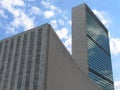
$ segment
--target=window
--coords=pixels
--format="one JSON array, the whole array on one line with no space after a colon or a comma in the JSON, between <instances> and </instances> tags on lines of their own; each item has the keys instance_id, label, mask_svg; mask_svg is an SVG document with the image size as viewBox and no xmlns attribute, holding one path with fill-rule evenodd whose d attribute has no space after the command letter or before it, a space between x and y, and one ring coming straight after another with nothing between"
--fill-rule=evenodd
<instances>
[{"instance_id":1,"label":"window","mask_svg":"<svg viewBox=\"0 0 120 90\"><path fill-rule=\"evenodd\" d=\"M14 39L11 39L10 47L9 52L7 64L5 77L3 89L4 90L8 89L7 88L8 81L9 75L10 70L11 60L13 49L14 43Z\"/></svg>"},{"instance_id":2,"label":"window","mask_svg":"<svg viewBox=\"0 0 120 90\"><path fill-rule=\"evenodd\" d=\"M34 76L33 89L34 90L38 90L38 85L39 75L39 71L40 59L41 45L41 41L42 33L42 29L38 30L37 43L36 57L35 61L35 65Z\"/></svg>"},{"instance_id":3,"label":"window","mask_svg":"<svg viewBox=\"0 0 120 90\"><path fill-rule=\"evenodd\" d=\"M19 90L21 90L22 79L24 66L25 60L26 50L27 38L27 34L24 34L23 42L22 49L21 59L19 71L19 75L18 79L17 88Z\"/></svg>"},{"instance_id":4,"label":"window","mask_svg":"<svg viewBox=\"0 0 120 90\"><path fill-rule=\"evenodd\" d=\"M28 59L27 66L26 77L25 86L25 90L29 90L30 78L31 70L32 60L33 48L35 35L35 31L34 33L32 30L30 39L29 50Z\"/></svg>"},{"instance_id":5,"label":"window","mask_svg":"<svg viewBox=\"0 0 120 90\"><path fill-rule=\"evenodd\" d=\"M6 58L8 46L8 40L6 40L5 43L3 54L2 59L0 71L0 86L1 84L1 83L3 75L4 67L5 63L7 56Z\"/></svg>"},{"instance_id":6,"label":"window","mask_svg":"<svg viewBox=\"0 0 120 90\"><path fill-rule=\"evenodd\" d=\"M12 73L11 81L10 86L10 90L13 90L15 82L16 72L17 65L19 53L20 45L21 36L18 36L17 39L17 41L15 53L13 66Z\"/></svg>"}]
</instances>

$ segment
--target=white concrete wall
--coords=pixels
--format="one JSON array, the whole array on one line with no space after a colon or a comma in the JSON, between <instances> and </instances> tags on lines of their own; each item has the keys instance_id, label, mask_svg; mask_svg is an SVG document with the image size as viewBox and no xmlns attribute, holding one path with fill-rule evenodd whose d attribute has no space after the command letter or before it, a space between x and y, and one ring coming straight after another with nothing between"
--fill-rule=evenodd
<instances>
[{"instance_id":1,"label":"white concrete wall","mask_svg":"<svg viewBox=\"0 0 120 90\"><path fill-rule=\"evenodd\" d=\"M88 74L88 57L87 52L88 54L87 45L86 26L86 9L85 4L84 4L77 6L72 9L72 57L73 57L75 61L84 72L84 74L85 72L87 76Z\"/></svg>"},{"instance_id":2,"label":"white concrete wall","mask_svg":"<svg viewBox=\"0 0 120 90\"><path fill-rule=\"evenodd\" d=\"M47 72L46 85L46 90L100 90L96 85L96 84L91 81L87 76L85 73L83 73L79 66L75 64L71 56L67 50L58 37L53 30L50 30L49 37L49 41L48 58Z\"/></svg>"}]
</instances>

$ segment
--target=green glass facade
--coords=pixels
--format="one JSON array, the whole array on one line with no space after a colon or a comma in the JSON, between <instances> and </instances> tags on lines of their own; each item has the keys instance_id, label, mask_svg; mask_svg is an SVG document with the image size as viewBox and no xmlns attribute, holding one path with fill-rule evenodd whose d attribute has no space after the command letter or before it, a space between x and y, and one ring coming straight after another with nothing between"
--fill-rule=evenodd
<instances>
[{"instance_id":1,"label":"green glass facade","mask_svg":"<svg viewBox=\"0 0 120 90\"><path fill-rule=\"evenodd\" d=\"M105 27L101 24L99 20L95 17L91 11L87 10L86 15L87 32L87 39L88 51L88 55L89 77L98 85L103 89L101 90L114 90L113 79L112 72L111 57L110 53L109 44L108 32Z\"/></svg>"}]
</instances>

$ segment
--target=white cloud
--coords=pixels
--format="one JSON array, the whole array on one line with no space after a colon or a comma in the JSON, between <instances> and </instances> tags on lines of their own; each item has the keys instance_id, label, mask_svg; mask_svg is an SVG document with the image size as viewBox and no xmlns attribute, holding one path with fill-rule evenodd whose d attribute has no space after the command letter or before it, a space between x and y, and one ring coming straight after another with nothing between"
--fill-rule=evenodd
<instances>
[{"instance_id":1,"label":"white cloud","mask_svg":"<svg viewBox=\"0 0 120 90\"><path fill-rule=\"evenodd\" d=\"M115 90L120 90L120 81L118 81L114 83L115 87Z\"/></svg>"},{"instance_id":2,"label":"white cloud","mask_svg":"<svg viewBox=\"0 0 120 90\"><path fill-rule=\"evenodd\" d=\"M108 37L111 38L111 35L109 31L108 32Z\"/></svg>"},{"instance_id":3,"label":"white cloud","mask_svg":"<svg viewBox=\"0 0 120 90\"><path fill-rule=\"evenodd\" d=\"M24 1L22 0L11 0L12 2L13 5L20 6L24 6ZM10 1L10 0L6 0L9 1Z\"/></svg>"},{"instance_id":4,"label":"white cloud","mask_svg":"<svg viewBox=\"0 0 120 90\"><path fill-rule=\"evenodd\" d=\"M14 28L15 27L9 26L7 27L8 31L7 29L6 34L15 34L16 32Z\"/></svg>"},{"instance_id":5,"label":"white cloud","mask_svg":"<svg viewBox=\"0 0 120 90\"><path fill-rule=\"evenodd\" d=\"M69 25L72 25L72 21L70 20L68 21Z\"/></svg>"},{"instance_id":6,"label":"white cloud","mask_svg":"<svg viewBox=\"0 0 120 90\"><path fill-rule=\"evenodd\" d=\"M69 35L67 39L64 43L65 47L66 46L70 53L71 53L72 40L71 35Z\"/></svg>"},{"instance_id":7,"label":"white cloud","mask_svg":"<svg viewBox=\"0 0 120 90\"><path fill-rule=\"evenodd\" d=\"M21 9L25 7L26 9L25 2L22 0L1 0L0 3L1 3L1 7L6 10L13 15L14 19L9 23L11 24L8 24L6 33L15 33L16 32L15 29L21 27L23 27L25 30L28 29L32 28L34 26L34 22L33 18L28 16L27 13L25 13L24 9ZM34 7L34 10L38 10L38 9ZM14 7L17 6L18 6L18 8Z\"/></svg>"},{"instance_id":8,"label":"white cloud","mask_svg":"<svg viewBox=\"0 0 120 90\"><path fill-rule=\"evenodd\" d=\"M25 30L29 29L33 27L34 27L34 20L30 17L26 15L24 11L17 9L16 10L15 8L14 13L12 13L15 17L13 21L9 24L7 34L9 32L10 33L14 33L16 28L21 27L25 28L23 29ZM11 29L13 30L10 30ZM13 32L10 32L11 31Z\"/></svg>"},{"instance_id":9,"label":"white cloud","mask_svg":"<svg viewBox=\"0 0 120 90\"><path fill-rule=\"evenodd\" d=\"M58 25L56 20L51 20L50 22L52 26L55 30L58 29Z\"/></svg>"},{"instance_id":10,"label":"white cloud","mask_svg":"<svg viewBox=\"0 0 120 90\"><path fill-rule=\"evenodd\" d=\"M12 7L17 6L24 6L25 5L23 0L1 0L0 2L2 7L10 11L12 11Z\"/></svg>"},{"instance_id":11,"label":"white cloud","mask_svg":"<svg viewBox=\"0 0 120 90\"><path fill-rule=\"evenodd\" d=\"M60 13L62 12L61 9L60 9L57 7L51 4L50 2L42 0L41 3L44 7L53 11L56 11Z\"/></svg>"},{"instance_id":12,"label":"white cloud","mask_svg":"<svg viewBox=\"0 0 120 90\"><path fill-rule=\"evenodd\" d=\"M32 14L34 14L38 15L42 13L40 8L34 6L31 8Z\"/></svg>"},{"instance_id":13,"label":"white cloud","mask_svg":"<svg viewBox=\"0 0 120 90\"><path fill-rule=\"evenodd\" d=\"M110 42L110 49L112 54L117 55L120 53L120 45L119 47L120 43L120 38L115 38L111 37L110 33L109 32ZM108 27L112 22L109 16L106 12L102 11L99 11L94 9L93 11L98 17L104 25Z\"/></svg>"},{"instance_id":14,"label":"white cloud","mask_svg":"<svg viewBox=\"0 0 120 90\"><path fill-rule=\"evenodd\" d=\"M65 24L64 21L59 19L58 21L60 25L64 25Z\"/></svg>"},{"instance_id":15,"label":"white cloud","mask_svg":"<svg viewBox=\"0 0 120 90\"><path fill-rule=\"evenodd\" d=\"M67 48L71 53L71 34L69 33L70 31L68 29L69 25L71 25L71 19L70 21L67 15L67 12L66 11L62 11L59 7L54 6L53 4L48 1L44 1L42 0L41 3L45 9L45 11L43 11L44 15L45 18L47 15L50 20L53 16L55 18L49 22L51 23L51 24L56 31L57 34ZM51 11L54 13L51 14L47 14L49 13L45 14L46 12L47 11ZM59 16L63 19L60 19L58 17ZM54 19L58 18L57 20ZM66 20L66 24L65 22Z\"/></svg>"},{"instance_id":16,"label":"white cloud","mask_svg":"<svg viewBox=\"0 0 120 90\"><path fill-rule=\"evenodd\" d=\"M61 28L61 29L56 31L57 35L61 38L59 39L67 39L68 37L68 29L66 28Z\"/></svg>"},{"instance_id":17,"label":"white cloud","mask_svg":"<svg viewBox=\"0 0 120 90\"><path fill-rule=\"evenodd\" d=\"M62 41L64 38L63 44L64 42L64 44L67 48L70 53L71 53L71 44L72 42L70 33L69 35L69 30L65 27L64 28L60 28L62 29L56 31L57 34Z\"/></svg>"},{"instance_id":18,"label":"white cloud","mask_svg":"<svg viewBox=\"0 0 120 90\"><path fill-rule=\"evenodd\" d=\"M47 18L48 19L54 16L54 12L52 11L45 11L44 14L44 18Z\"/></svg>"},{"instance_id":19,"label":"white cloud","mask_svg":"<svg viewBox=\"0 0 120 90\"><path fill-rule=\"evenodd\" d=\"M50 23L55 30L58 30L59 27L58 26L64 27L65 26L65 22L62 20L61 19L57 20L53 19L55 20L51 20Z\"/></svg>"},{"instance_id":20,"label":"white cloud","mask_svg":"<svg viewBox=\"0 0 120 90\"><path fill-rule=\"evenodd\" d=\"M6 19L7 18L8 18L7 14L6 16L3 10L0 10L0 16L1 16Z\"/></svg>"},{"instance_id":21,"label":"white cloud","mask_svg":"<svg viewBox=\"0 0 120 90\"><path fill-rule=\"evenodd\" d=\"M44 16L44 18L47 18L48 19L56 15L57 14L61 13L61 9L60 9L57 7L53 5L49 2L48 1L44 1L42 0L41 3L45 8L43 12L42 12Z\"/></svg>"},{"instance_id":22,"label":"white cloud","mask_svg":"<svg viewBox=\"0 0 120 90\"><path fill-rule=\"evenodd\" d=\"M95 12L94 13L101 21L105 26L109 27L109 26L112 22L109 15L105 12L103 11L99 11L95 9L91 11Z\"/></svg>"},{"instance_id":23,"label":"white cloud","mask_svg":"<svg viewBox=\"0 0 120 90\"><path fill-rule=\"evenodd\" d=\"M111 53L112 53L116 55L118 55L120 52L120 38L110 38L110 45Z\"/></svg>"},{"instance_id":24,"label":"white cloud","mask_svg":"<svg viewBox=\"0 0 120 90\"><path fill-rule=\"evenodd\" d=\"M71 35L69 34L70 30L69 32L68 28L71 23L72 22L68 19L67 14L67 12L65 11L63 11L58 7L52 4L51 2L42 0L41 3L42 7L40 8L36 6L32 6L32 4L28 4L22 0L0 0L1 5L2 9L0 9L1 10L2 10L1 12L0 10L1 15L5 17L5 14L6 11L12 15L13 16L12 20L8 23L6 27L7 29L6 33L13 34L13 33L17 33L17 29L18 31L20 27L24 28L24 30L30 29L31 28L35 26L35 21L36 15L41 15L45 18L43 19L49 19L51 24L54 28L56 31L58 35L65 45L70 52L71 50ZM61 17L64 19L59 19ZM66 22L66 23L64 22L65 20ZM59 18L57 17L60 16ZM58 18L57 20L55 19ZM4 13L3 11L4 11L5 11Z\"/></svg>"},{"instance_id":25,"label":"white cloud","mask_svg":"<svg viewBox=\"0 0 120 90\"><path fill-rule=\"evenodd\" d=\"M25 13L21 13L19 17L15 18L13 22L12 21L12 26L16 27L17 28L19 26L24 26L25 29L29 29L33 27L34 25L34 21L28 17Z\"/></svg>"}]
</instances>

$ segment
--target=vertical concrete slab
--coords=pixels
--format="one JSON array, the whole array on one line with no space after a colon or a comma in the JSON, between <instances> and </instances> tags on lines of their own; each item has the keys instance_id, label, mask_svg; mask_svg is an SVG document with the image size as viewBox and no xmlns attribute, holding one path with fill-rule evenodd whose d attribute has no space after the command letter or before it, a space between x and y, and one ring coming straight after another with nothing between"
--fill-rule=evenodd
<instances>
[{"instance_id":1,"label":"vertical concrete slab","mask_svg":"<svg viewBox=\"0 0 120 90\"><path fill-rule=\"evenodd\" d=\"M52 27L49 34L49 42L48 57L47 72L46 85L46 89L44 90L100 90L100 88L88 78L88 77L81 69L78 65L76 65L72 58L72 57L58 37L52 29Z\"/></svg>"},{"instance_id":2,"label":"vertical concrete slab","mask_svg":"<svg viewBox=\"0 0 120 90\"><path fill-rule=\"evenodd\" d=\"M86 8L85 4L84 4L77 6L73 8L72 9L72 56L75 61L79 66L86 74L87 76L88 72L88 66L87 55L88 57L87 52L87 38L86 34L87 36L86 31Z\"/></svg>"}]
</instances>

